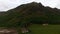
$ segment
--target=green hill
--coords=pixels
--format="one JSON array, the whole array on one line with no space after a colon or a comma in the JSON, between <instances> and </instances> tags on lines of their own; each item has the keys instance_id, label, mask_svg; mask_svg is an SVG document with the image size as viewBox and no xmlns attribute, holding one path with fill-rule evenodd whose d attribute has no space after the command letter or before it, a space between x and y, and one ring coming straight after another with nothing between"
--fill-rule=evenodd
<instances>
[{"instance_id":1,"label":"green hill","mask_svg":"<svg viewBox=\"0 0 60 34\"><path fill-rule=\"evenodd\" d=\"M17 26L20 26L21 25L21 23L34 23L35 24L49 23L49 24L60 24L60 9L57 9L57 8L50 8L50 7L46 7L42 5L41 3L36 3L36 2L28 3L28 4L23 4L13 9L9 10L5 13L3 14L0 13L0 15L2 15L2 16L0 16L1 19L0 19L0 23L1 25L0 26L8 26L9 25L9 26L16 26L17 25ZM4 15L4 16L3 16Z\"/></svg>"}]
</instances>

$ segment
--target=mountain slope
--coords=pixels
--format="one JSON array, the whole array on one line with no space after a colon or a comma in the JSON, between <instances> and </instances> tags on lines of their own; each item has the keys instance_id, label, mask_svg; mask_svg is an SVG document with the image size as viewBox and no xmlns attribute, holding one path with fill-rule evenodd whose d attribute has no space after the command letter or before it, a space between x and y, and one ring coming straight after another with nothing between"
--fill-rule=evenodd
<instances>
[{"instance_id":1,"label":"mountain slope","mask_svg":"<svg viewBox=\"0 0 60 34\"><path fill-rule=\"evenodd\" d=\"M41 3L32 2L32 3L24 4L19 6L13 9L9 10L6 12L7 15L4 16L4 17L2 17L2 21L0 20L0 22L2 23L2 22L8 24L12 25L12 24L16 24L17 25L22 23L29 23L30 21L31 23L40 23L41 24L41 23L60 24L60 9L57 9L57 8L44 7ZM3 18L5 18L3 19ZM1 16L0 17L1 17ZM3 21L4 21L4 22Z\"/></svg>"}]
</instances>

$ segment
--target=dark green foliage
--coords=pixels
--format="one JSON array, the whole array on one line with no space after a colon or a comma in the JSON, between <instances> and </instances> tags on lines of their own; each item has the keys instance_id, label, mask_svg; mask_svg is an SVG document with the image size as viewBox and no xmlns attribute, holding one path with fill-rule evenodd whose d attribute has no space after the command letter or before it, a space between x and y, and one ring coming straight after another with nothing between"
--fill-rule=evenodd
<instances>
[{"instance_id":1,"label":"dark green foliage","mask_svg":"<svg viewBox=\"0 0 60 34\"><path fill-rule=\"evenodd\" d=\"M17 7L13 9L9 10L3 14L1 15L0 16L0 23L1 25L0 26L13 27L21 26L21 22L22 24L25 23L31 23L40 24L44 23L55 24L60 24L60 9L55 8L45 7L40 3L32 2L33 3L24 4ZM4 15L4 16L3 17L3 15Z\"/></svg>"}]
</instances>

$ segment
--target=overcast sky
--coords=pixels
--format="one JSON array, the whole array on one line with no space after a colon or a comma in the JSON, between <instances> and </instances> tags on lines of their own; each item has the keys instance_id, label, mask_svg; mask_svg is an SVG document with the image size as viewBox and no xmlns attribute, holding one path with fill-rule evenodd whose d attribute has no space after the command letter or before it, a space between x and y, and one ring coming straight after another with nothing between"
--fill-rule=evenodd
<instances>
[{"instance_id":1,"label":"overcast sky","mask_svg":"<svg viewBox=\"0 0 60 34\"><path fill-rule=\"evenodd\" d=\"M16 7L22 4L30 3L31 2L35 1L36 2L40 2L45 6L49 6L53 8L56 7L60 9L60 0L0 0L0 11L5 11Z\"/></svg>"}]
</instances>

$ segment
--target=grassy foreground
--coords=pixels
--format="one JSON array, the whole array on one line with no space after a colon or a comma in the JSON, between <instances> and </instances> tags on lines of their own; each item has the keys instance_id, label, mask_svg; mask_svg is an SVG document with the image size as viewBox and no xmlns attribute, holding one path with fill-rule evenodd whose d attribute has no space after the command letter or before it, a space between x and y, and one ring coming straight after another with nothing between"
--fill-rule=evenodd
<instances>
[{"instance_id":1,"label":"grassy foreground","mask_svg":"<svg viewBox=\"0 0 60 34\"><path fill-rule=\"evenodd\" d=\"M60 34L60 25L53 25L43 26L38 24L34 24L30 26L30 31L31 29L32 34Z\"/></svg>"}]
</instances>

